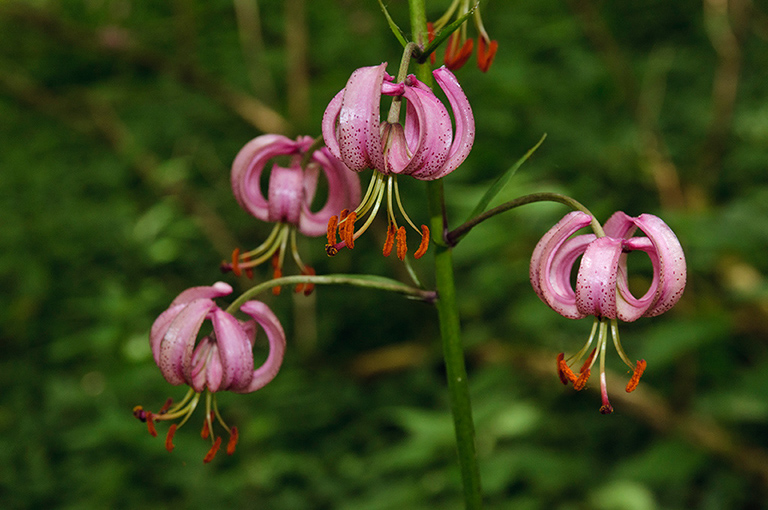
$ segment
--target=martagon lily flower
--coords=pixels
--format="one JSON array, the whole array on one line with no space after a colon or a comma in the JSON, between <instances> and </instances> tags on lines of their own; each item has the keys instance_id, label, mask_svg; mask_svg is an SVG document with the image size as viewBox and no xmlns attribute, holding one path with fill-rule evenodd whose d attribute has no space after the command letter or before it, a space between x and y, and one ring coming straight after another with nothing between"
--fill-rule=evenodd
<instances>
[{"instance_id":1,"label":"martagon lily flower","mask_svg":"<svg viewBox=\"0 0 768 510\"><path fill-rule=\"evenodd\" d=\"M238 276L244 271L250 278L253 268L272 258L275 279L282 276L283 264L289 241L291 254L302 274L311 275L315 271L309 266L304 264L299 255L296 236L297 232L309 237L317 237L326 233L328 221L339 210L350 207L359 202L361 193L358 175L350 170L324 147L314 150L302 169L302 160L313 145L313 139L305 135L294 140L281 135L270 134L257 137L246 144L235 157L232 167L231 180L234 195L241 207L258 219L276 224L265 242L255 249L244 253L237 249L233 252L232 261L223 263L221 267L224 272L231 270ZM316 211L311 210L321 170L327 180L327 197L324 204ZM265 197L261 187L261 179L265 167L270 160L283 156L291 159L287 166L273 165L269 177L268 191ZM299 284L295 290L310 293L314 287L310 284ZM279 294L279 286L272 290Z\"/></svg>"},{"instance_id":2,"label":"martagon lily flower","mask_svg":"<svg viewBox=\"0 0 768 510\"><path fill-rule=\"evenodd\" d=\"M327 148L349 168L358 172L371 168L375 171L363 199L354 211L342 210L339 217L334 216L328 223L327 253L332 256L345 246L352 249L356 239L369 227L386 195L388 229L383 254L388 256L397 240L397 255L402 260L407 252L405 227L398 226L394 206L395 201L401 215L412 228L421 234L421 244L414 254L417 259L426 252L429 240L429 228L423 224L419 230L402 207L397 179L401 175L409 175L420 180L433 180L446 176L458 167L468 156L474 140L474 118L467 98L455 77L447 68L433 70L433 77L445 93L452 108L455 121L455 133L448 111L428 86L411 74L400 84L385 72L386 62L380 65L360 68L353 72L345 87L329 103L322 120L322 132ZM380 118L381 95L394 97L388 119L383 123ZM403 97L407 102L404 124L399 123L400 105ZM370 214L359 229L355 232L355 222ZM337 228L342 242L335 241Z\"/></svg>"},{"instance_id":3,"label":"martagon lily flower","mask_svg":"<svg viewBox=\"0 0 768 510\"><path fill-rule=\"evenodd\" d=\"M632 217L618 211L604 224L605 237L586 234L571 237L575 232L591 223L592 216L578 210L567 215L542 237L534 250L530 266L530 280L537 295L555 311L567 318L578 319L591 315L596 317L589 339L579 352L566 360L562 352L557 359L558 373L564 385L571 381L577 390L583 389L589 377L598 351L600 356L601 413L608 414L614 411L608 399L605 374L605 357L609 322L614 345L621 358L633 372L625 391L630 392L636 388L647 363L643 360L632 363L622 347L619 337L617 319L630 323L641 317L652 317L667 312L680 298L686 285L686 263L681 245L672 230L658 217L648 214ZM653 269L653 276L650 286L642 297L636 298L629 290L627 267L627 253L640 250L649 256ZM571 281L572 267L581 255L575 290ZM570 367L579 362L589 352L587 358L576 375ZM645 236L632 237L638 228ZM596 337L596 347L589 351Z\"/></svg>"},{"instance_id":4,"label":"martagon lily flower","mask_svg":"<svg viewBox=\"0 0 768 510\"><path fill-rule=\"evenodd\" d=\"M180 424L173 423L168 430L165 444L167 451L172 451L174 434L191 416L204 394L205 418L201 435L205 439L210 438L213 444L203 461L207 463L212 460L221 446L222 437L215 437L213 429L214 416L230 436L226 451L230 456L234 452L238 437L237 427L228 427L218 409L215 396L217 392L251 393L263 387L276 376L282 363L286 344L285 333L277 317L264 303L254 300L245 302L239 309L253 320L240 321L217 306L213 299L231 294L232 289L227 283L218 282L211 286L195 287L183 291L155 321L150 331L150 346L155 361L167 381L174 385L188 384L190 388L185 397L175 406L170 398L158 413L146 411L139 405L133 409L134 416L145 422L151 435L156 436L155 422L180 419ZM254 369L253 347L259 325L266 334L269 345L269 354L261 367ZM213 332L198 341L198 335L204 320L211 320Z\"/></svg>"}]
</instances>

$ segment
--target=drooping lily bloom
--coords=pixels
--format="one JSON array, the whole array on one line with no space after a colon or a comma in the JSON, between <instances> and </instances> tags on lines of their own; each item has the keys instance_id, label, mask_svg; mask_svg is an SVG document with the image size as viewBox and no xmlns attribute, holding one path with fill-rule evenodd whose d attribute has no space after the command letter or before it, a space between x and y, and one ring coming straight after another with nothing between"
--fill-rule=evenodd
<instances>
[{"instance_id":1,"label":"drooping lily bloom","mask_svg":"<svg viewBox=\"0 0 768 510\"><path fill-rule=\"evenodd\" d=\"M542 237L534 250L530 267L530 280L537 295L555 311L567 318L578 319L591 315L596 318L588 340L582 349L571 358L565 359L562 353L558 356L558 373L563 383L572 382L578 391L585 386L598 351L600 355L601 412L605 414L613 411L608 398L605 379L605 355L609 322L614 345L622 360L634 371L626 389L627 393L635 389L646 366L644 359L632 364L622 347L619 338L617 320L630 322L642 317L651 317L659 315L670 309L681 298L686 282L686 263L681 245L672 230L658 217L648 214L632 217L618 211L604 224L605 237L586 234L571 237L575 232L591 223L591 216L583 212L570 212ZM647 254L653 266L653 276L650 286L642 297L636 298L629 289L627 269L627 254L633 251L641 251ZM570 368L588 353L596 336L598 341L576 375ZM572 268L579 257L581 258L574 289L571 279ZM638 228L645 236L632 237Z\"/></svg>"},{"instance_id":2,"label":"drooping lily bloom","mask_svg":"<svg viewBox=\"0 0 768 510\"><path fill-rule=\"evenodd\" d=\"M444 14L434 23L428 23L428 33L430 41L434 39L435 33L441 31L453 18L458 19L467 14L471 7L474 8L473 19L478 35L478 47L477 59L478 67L484 72L488 71L498 48L498 42L490 39L482 21L479 5L470 6L470 0L454 0ZM465 21L459 28L448 37L444 57L444 64L448 69L455 70L460 68L467 62L473 51L474 44L473 39L467 38L467 22ZM434 64L434 52L431 57Z\"/></svg>"},{"instance_id":3,"label":"drooping lily bloom","mask_svg":"<svg viewBox=\"0 0 768 510\"><path fill-rule=\"evenodd\" d=\"M400 214L423 237L420 246L414 255L418 259L426 251L430 232L424 224L419 230L409 218L402 205L396 178L400 175L409 175L420 180L434 180L445 176L457 168L468 156L474 140L474 117L466 96L452 73L444 67L433 71L434 78L445 93L452 108L455 121L455 133L447 109L428 87L411 74L399 84L386 71L386 62L381 65L361 68L353 72L344 89L335 96L326 109L322 123L323 136L329 150L352 170L360 172L368 168L376 169L362 201L353 212L343 211L339 218L333 217L328 225L327 253L334 256L344 245L353 249L355 240L368 228L386 195L388 231L383 254L389 255L396 239L398 256L402 261L407 250L405 243L405 227L398 227L394 207L396 201ZM382 122L380 116L381 95L394 97L387 121ZM400 105L403 98L407 101L404 123L399 122ZM359 230L355 231L354 223L370 212L370 215ZM337 227L342 239L340 243L335 242Z\"/></svg>"},{"instance_id":4,"label":"drooping lily bloom","mask_svg":"<svg viewBox=\"0 0 768 510\"><path fill-rule=\"evenodd\" d=\"M226 452L231 455L234 451L238 436L237 428L227 426L218 410L215 394L220 391L231 391L237 393L250 393L262 388L276 376L282 363L286 342L285 334L279 320L263 302L247 301L239 309L253 320L240 321L217 306L212 299L229 295L233 290L227 283L218 282L212 286L195 287L182 292L155 321L150 331L150 346L155 361L167 381L174 385L187 384L190 388L185 397L175 406L170 398L158 413L147 412L140 406L134 407L134 416L146 422L150 433L156 437L155 422L181 419L180 424L171 424L166 439L166 448L170 451L174 448L173 437L178 427L186 423L204 395L206 411L202 434L203 439L210 437L213 445L204 459L206 463L211 461L221 445L221 437L216 438L212 428L214 416L230 436ZM253 348L258 327L266 333L269 346L269 355L260 367L254 369ZM198 340L199 330L206 319L211 321L213 329L211 334Z\"/></svg>"},{"instance_id":5,"label":"drooping lily bloom","mask_svg":"<svg viewBox=\"0 0 768 510\"><path fill-rule=\"evenodd\" d=\"M289 241L292 255L302 274L314 274L313 269L302 262L297 249L296 232L313 238L325 234L330 217L342 209L352 207L360 201L360 190L359 177L323 147L313 151L302 169L302 160L313 145L313 139L305 135L294 140L281 135L269 134L257 137L246 144L237 155L232 165L231 182L235 197L242 208L260 220L275 223L273 231L264 243L255 249L243 254L236 248L231 263L222 263L222 271L232 270L239 276L243 270L248 276L252 276L252 268L272 258L275 279L281 276L284 258ZM311 209L321 170L327 181L327 197L324 204L315 211ZM273 165L269 178L267 196L262 192L261 179L265 167L270 160L283 156L290 158L287 166ZM313 286L300 284L297 289L310 293Z\"/></svg>"}]
</instances>

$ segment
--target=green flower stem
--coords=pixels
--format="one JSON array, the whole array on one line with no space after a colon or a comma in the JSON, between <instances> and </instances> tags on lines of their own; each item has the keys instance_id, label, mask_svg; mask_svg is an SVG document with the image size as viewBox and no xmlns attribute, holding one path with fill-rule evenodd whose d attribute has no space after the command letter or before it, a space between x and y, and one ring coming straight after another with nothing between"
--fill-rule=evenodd
<instances>
[{"instance_id":1,"label":"green flower stem","mask_svg":"<svg viewBox=\"0 0 768 510\"><path fill-rule=\"evenodd\" d=\"M591 216L591 226L597 237L601 237L605 236L604 232L601 225L587 208L573 198L561 194L548 192L543 192L526 195L500 205L483 213L468 221L446 234L445 241L449 246L454 246L474 227L484 221L494 216L517 207L531 203L547 201L560 203L570 207L575 210L585 212Z\"/></svg>"},{"instance_id":2,"label":"green flower stem","mask_svg":"<svg viewBox=\"0 0 768 510\"><path fill-rule=\"evenodd\" d=\"M443 242L446 227L443 186L442 179L427 182L427 193L434 249L435 281L438 297L436 303L451 405L466 509L475 510L482 508L482 497L480 477L476 454L474 425L460 327L455 288L452 249ZM417 44L423 49L427 40L425 0L409 0L411 29ZM432 85L432 76L428 64L417 65L417 77L428 85Z\"/></svg>"},{"instance_id":3,"label":"green flower stem","mask_svg":"<svg viewBox=\"0 0 768 510\"><path fill-rule=\"evenodd\" d=\"M412 287L392 279L371 275L329 274L331 275L305 275L287 276L266 281L256 285L242 294L225 310L230 314L237 310L246 302L259 294L276 286L291 285L302 283L311 283L317 285L348 285L383 290L398 293L410 298L432 303L436 301L436 292Z\"/></svg>"}]
</instances>

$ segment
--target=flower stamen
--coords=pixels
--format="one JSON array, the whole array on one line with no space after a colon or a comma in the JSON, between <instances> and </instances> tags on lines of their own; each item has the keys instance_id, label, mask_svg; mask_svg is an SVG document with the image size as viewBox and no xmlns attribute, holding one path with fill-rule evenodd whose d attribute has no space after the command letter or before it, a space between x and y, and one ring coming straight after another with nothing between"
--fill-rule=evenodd
<instances>
[{"instance_id":1,"label":"flower stamen","mask_svg":"<svg viewBox=\"0 0 768 510\"><path fill-rule=\"evenodd\" d=\"M387 230L387 235L383 249L383 255L388 258L394 246L395 240L396 226L394 223L390 223Z\"/></svg>"},{"instance_id":2,"label":"flower stamen","mask_svg":"<svg viewBox=\"0 0 768 510\"><path fill-rule=\"evenodd\" d=\"M418 248L414 254L414 258L417 259L421 258L425 254L427 250L429 245L430 233L428 228L426 225L422 225L422 238L420 244Z\"/></svg>"},{"instance_id":3,"label":"flower stamen","mask_svg":"<svg viewBox=\"0 0 768 510\"><path fill-rule=\"evenodd\" d=\"M233 426L231 429L230 437L227 446L227 451L226 449L228 455L232 455L234 453L236 445L238 441L239 436L237 427Z\"/></svg>"},{"instance_id":4,"label":"flower stamen","mask_svg":"<svg viewBox=\"0 0 768 510\"><path fill-rule=\"evenodd\" d=\"M396 248L396 253L399 260L403 261L407 252L406 235L406 231L404 226L400 226L397 231L396 238L397 247Z\"/></svg>"},{"instance_id":5,"label":"flower stamen","mask_svg":"<svg viewBox=\"0 0 768 510\"><path fill-rule=\"evenodd\" d=\"M165 447L168 452L172 452L174 448L173 438L178 427L179 426L175 423L169 427L165 442Z\"/></svg>"},{"instance_id":6,"label":"flower stamen","mask_svg":"<svg viewBox=\"0 0 768 510\"><path fill-rule=\"evenodd\" d=\"M218 451L222 443L222 439L219 435L216 439L212 446L204 458L203 462L208 463L212 461Z\"/></svg>"},{"instance_id":7,"label":"flower stamen","mask_svg":"<svg viewBox=\"0 0 768 510\"><path fill-rule=\"evenodd\" d=\"M637 387L639 383L641 377L646 368L647 364L645 360L638 360L632 376L626 387L626 392L628 393L634 391Z\"/></svg>"},{"instance_id":8,"label":"flower stamen","mask_svg":"<svg viewBox=\"0 0 768 510\"><path fill-rule=\"evenodd\" d=\"M569 382L574 383L578 378L572 370L568 367L567 363L564 359L564 353L559 353L557 357L557 363L558 375L561 381L565 386Z\"/></svg>"}]
</instances>

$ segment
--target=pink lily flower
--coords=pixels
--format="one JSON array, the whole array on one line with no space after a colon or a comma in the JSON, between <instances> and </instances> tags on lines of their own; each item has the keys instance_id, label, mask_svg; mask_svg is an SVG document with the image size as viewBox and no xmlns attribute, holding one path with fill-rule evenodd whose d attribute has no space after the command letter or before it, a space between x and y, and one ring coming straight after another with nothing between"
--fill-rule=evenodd
<instances>
[{"instance_id":1,"label":"pink lily flower","mask_svg":"<svg viewBox=\"0 0 768 510\"><path fill-rule=\"evenodd\" d=\"M636 388L646 364L643 359L632 364L621 345L618 333L617 319L627 322L659 315L670 309L680 298L686 285L686 263L681 245L672 230L658 217L648 214L632 217L618 211L604 224L605 237L586 234L571 237L575 232L591 223L591 216L579 211L568 214L542 237L534 250L530 267L530 280L537 295L555 311L567 318L577 319L592 315L595 320L589 339L579 352L567 361L562 353L558 357L558 372L563 383L574 382L574 389L581 390L585 386L596 357L595 352L600 351L600 377L602 400L601 412L607 414L614 411L608 400L605 378L605 355L609 320L614 345L621 358L634 372L626 389L628 393ZM650 286L642 297L637 298L629 290L627 267L627 254L632 251L643 251L649 256L653 269L653 276ZM597 343L577 375L569 368L587 354L596 336ZM571 282L572 267L581 255L581 260L577 275L575 290ZM646 237L632 237L638 228Z\"/></svg>"},{"instance_id":2,"label":"pink lily flower","mask_svg":"<svg viewBox=\"0 0 768 510\"><path fill-rule=\"evenodd\" d=\"M276 224L268 239L256 249L241 254L238 248L233 253L232 263L222 263L222 271L232 270L238 277L244 270L247 276L252 276L252 268L272 258L275 279L282 276L283 262L289 240L292 255L302 274L314 274L313 269L302 262L297 249L296 232L313 238L325 234L330 217L341 209L351 207L360 200L360 190L359 177L323 147L313 151L305 168L300 164L313 144L313 139L305 135L294 140L281 135L269 134L257 137L246 144L237 155L232 165L231 182L235 197L241 207L258 219ZM321 170L327 181L328 189L326 202L316 212L310 208L316 192ZM274 163L270 173L267 196L262 193L261 178L266 165L270 160L282 156L291 157L287 168ZM305 293L311 292L312 286L298 286L297 291L304 289Z\"/></svg>"},{"instance_id":3,"label":"pink lily flower","mask_svg":"<svg viewBox=\"0 0 768 510\"><path fill-rule=\"evenodd\" d=\"M150 433L156 437L154 422L182 418L181 425L171 424L166 440L166 447L170 452L174 447L172 442L176 429L187 421L199 403L201 396L205 395L206 415L202 434L203 438L211 437L213 446L204 459L206 463L211 461L221 445L221 437L215 438L212 427L214 415L230 436L226 452L231 455L234 451L238 436L236 427L228 427L222 418L216 405L215 392L230 391L237 393L250 393L262 388L276 376L282 363L286 342L284 330L274 313L261 301L248 301L239 308L253 320L240 321L217 306L212 299L230 294L233 290L227 283L218 282L212 286L195 287L182 292L155 321L150 331L150 346L155 361L167 381L173 385L188 384L190 389L182 401L173 406L170 399L158 413L147 412L140 406L134 407L134 416L147 423ZM269 353L265 362L254 370L253 348L258 326L265 331L269 345ZM211 320L213 332L198 341L199 330L205 320Z\"/></svg>"},{"instance_id":4,"label":"pink lily flower","mask_svg":"<svg viewBox=\"0 0 768 510\"><path fill-rule=\"evenodd\" d=\"M345 87L330 102L324 114L322 125L323 136L328 149L351 169L359 172L369 168L376 170L363 200L354 211L344 213L328 222L328 255L335 255L344 245L353 249L355 240L367 229L386 195L387 200L388 232L383 254L389 255L397 238L397 255L402 261L407 250L405 243L405 228L398 226L393 204L396 200L401 215L422 237L421 245L414 255L418 258L426 251L430 232L425 225L418 229L405 212L400 200L396 177L400 175L409 175L420 180L432 180L444 177L456 169L467 157L473 144L475 131L473 114L466 96L452 73L444 67L432 72L435 79L445 93L451 106L455 123L455 132L447 109L427 86L411 74L402 83L395 83L394 78L386 73L386 62L377 66L363 67L353 72ZM382 122L380 116L381 95L393 97L393 105L387 121ZM404 125L399 122L400 104L403 98L407 101ZM359 230L355 231L354 223L370 212L370 216ZM341 243L336 242L337 227L342 239Z\"/></svg>"}]
</instances>

